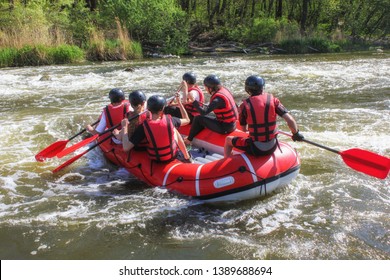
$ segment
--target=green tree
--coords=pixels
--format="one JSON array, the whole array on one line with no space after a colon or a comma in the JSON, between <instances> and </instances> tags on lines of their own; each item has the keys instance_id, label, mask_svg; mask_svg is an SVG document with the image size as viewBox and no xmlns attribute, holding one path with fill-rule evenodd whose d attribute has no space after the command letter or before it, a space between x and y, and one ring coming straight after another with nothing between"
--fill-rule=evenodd
<instances>
[{"instance_id":1,"label":"green tree","mask_svg":"<svg viewBox=\"0 0 390 280\"><path fill-rule=\"evenodd\" d=\"M175 0L161 0L157 1L143 0L105 0L100 2L101 7L100 12L101 16L100 21L101 24L111 24L114 18L118 18L123 26L125 26L130 33L132 37L140 41L145 46L157 47L167 52L180 53L184 52L186 48L188 40L188 26L186 18L186 14L177 4Z\"/></svg>"}]
</instances>

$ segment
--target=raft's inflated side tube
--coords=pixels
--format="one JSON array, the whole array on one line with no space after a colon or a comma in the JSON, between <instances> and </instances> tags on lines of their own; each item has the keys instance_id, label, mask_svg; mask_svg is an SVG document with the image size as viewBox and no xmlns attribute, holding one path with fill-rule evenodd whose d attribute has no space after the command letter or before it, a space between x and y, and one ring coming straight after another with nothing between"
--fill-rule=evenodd
<instances>
[{"instance_id":1,"label":"raft's inflated side tube","mask_svg":"<svg viewBox=\"0 0 390 280\"><path fill-rule=\"evenodd\" d=\"M184 163L176 159L168 163L158 163L150 160L145 152L133 150L128 153L123 152L122 146L107 141L100 146L106 158L112 162L127 169L133 175L151 186L163 186L172 192L191 197L212 202L221 201L230 201L250 199L266 195L281 186L289 183L299 174L300 162L297 153L291 146L284 142L280 142L280 149L270 156L256 157L236 151L234 155L226 159L219 155L209 156L195 163ZM204 146L212 153L222 153L226 135L214 133L206 129L194 138L193 143ZM236 130L229 135L243 135L244 132ZM180 131L185 134L185 130Z\"/></svg>"}]
</instances>

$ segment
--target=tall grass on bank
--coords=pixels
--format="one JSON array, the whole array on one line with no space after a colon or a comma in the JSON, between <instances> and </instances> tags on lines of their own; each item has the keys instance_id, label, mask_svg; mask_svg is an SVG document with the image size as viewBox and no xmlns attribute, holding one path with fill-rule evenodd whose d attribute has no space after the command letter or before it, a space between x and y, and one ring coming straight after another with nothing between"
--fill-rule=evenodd
<instances>
[{"instance_id":1,"label":"tall grass on bank","mask_svg":"<svg viewBox=\"0 0 390 280\"><path fill-rule=\"evenodd\" d=\"M341 47L337 44L327 39L314 37L312 38L306 38L298 39L298 38L282 40L279 45L279 47L288 53L293 54L317 53L332 53L341 51Z\"/></svg>"},{"instance_id":2,"label":"tall grass on bank","mask_svg":"<svg viewBox=\"0 0 390 280\"><path fill-rule=\"evenodd\" d=\"M120 21L116 18L116 25L115 36L108 37L104 31L98 30L92 30L90 38L90 44L87 50L86 59L92 61L104 61L125 60L137 58L142 58L142 48L140 43L133 41L129 38L127 29L121 25Z\"/></svg>"},{"instance_id":3,"label":"tall grass on bank","mask_svg":"<svg viewBox=\"0 0 390 280\"><path fill-rule=\"evenodd\" d=\"M61 45L53 47L49 47L41 45L31 46L27 45L23 47L18 49L13 47L0 49L0 67L4 67L37 66L41 65L62 64L79 62L83 60L85 55L83 50L82 50L76 46L65 45Z\"/></svg>"},{"instance_id":4,"label":"tall grass on bank","mask_svg":"<svg viewBox=\"0 0 390 280\"><path fill-rule=\"evenodd\" d=\"M37 43L34 35L32 39L23 32L23 38L14 32L1 34L0 55L0 67L11 67L32 66L73 63L80 62L84 60L99 61L128 60L142 57L142 47L139 42L133 41L129 38L127 30L121 26L119 20L116 20L116 29L110 30L98 31L93 28L90 32L90 42L82 49L74 45L63 43L63 39L59 36L59 32L50 32L46 29L38 31L33 34L46 34L43 43Z\"/></svg>"}]
</instances>

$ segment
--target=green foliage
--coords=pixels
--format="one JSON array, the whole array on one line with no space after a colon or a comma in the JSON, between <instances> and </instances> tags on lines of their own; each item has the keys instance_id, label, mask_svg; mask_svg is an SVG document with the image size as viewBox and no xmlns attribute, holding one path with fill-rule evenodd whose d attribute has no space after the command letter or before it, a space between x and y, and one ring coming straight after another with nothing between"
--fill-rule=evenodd
<instances>
[{"instance_id":1,"label":"green foliage","mask_svg":"<svg viewBox=\"0 0 390 280\"><path fill-rule=\"evenodd\" d=\"M275 41L278 42L284 39L290 39L300 37L299 32L299 28L298 24L288 22L286 19L276 20L268 18L258 18L260 19L255 19L252 26L239 25L235 28L229 29L226 30L226 34L229 39L232 40L245 43L262 43Z\"/></svg>"},{"instance_id":2,"label":"green foliage","mask_svg":"<svg viewBox=\"0 0 390 280\"><path fill-rule=\"evenodd\" d=\"M293 21L289 21L288 19L284 18L283 18L279 20L278 25L278 32L275 39L276 42L283 40L298 38L300 37L300 28L298 23Z\"/></svg>"},{"instance_id":3,"label":"green foliage","mask_svg":"<svg viewBox=\"0 0 390 280\"><path fill-rule=\"evenodd\" d=\"M15 57L17 52L17 49L15 48L3 48L5 49L0 49L0 67L4 67L13 66Z\"/></svg>"},{"instance_id":4,"label":"green foliage","mask_svg":"<svg viewBox=\"0 0 390 280\"><path fill-rule=\"evenodd\" d=\"M189 27L186 18L186 14L176 5L176 1L172 0L161 0L157 1L143 0L107 0L102 4L104 8L101 11L101 18L106 20L106 24L116 18L119 18L121 22L127 29L133 38L139 38L143 45L156 47L166 52L179 53L187 48Z\"/></svg>"},{"instance_id":5,"label":"green foliage","mask_svg":"<svg viewBox=\"0 0 390 280\"><path fill-rule=\"evenodd\" d=\"M93 22L94 21L94 17L85 6L83 1L76 1L77 4L68 8L69 12L69 24L67 27L67 29L72 36L72 40L73 44L75 44L80 47L84 47L88 45L92 31L96 29Z\"/></svg>"},{"instance_id":6,"label":"green foliage","mask_svg":"<svg viewBox=\"0 0 390 280\"><path fill-rule=\"evenodd\" d=\"M312 37L314 38L308 38L305 40L310 52L318 52L322 53L333 52L340 52L341 50L340 46L334 43L327 39L321 38L316 37L318 38Z\"/></svg>"},{"instance_id":7,"label":"green foliage","mask_svg":"<svg viewBox=\"0 0 390 280\"><path fill-rule=\"evenodd\" d=\"M285 53L297 54L301 54L306 52L307 50L305 43L302 39L288 39L286 40L282 40L279 45L279 49L280 48L287 52Z\"/></svg>"},{"instance_id":8,"label":"green foliage","mask_svg":"<svg viewBox=\"0 0 390 280\"><path fill-rule=\"evenodd\" d=\"M7 12L2 11L0 15L1 29L4 35L3 39L0 43L10 46L19 48L23 45L22 40L31 45L38 44L44 44L50 41L50 38L47 36L49 24L44 12L43 7L33 2L26 6L20 5L15 5L12 11L6 10ZM5 8L3 4L0 8L1 9Z\"/></svg>"},{"instance_id":9,"label":"green foliage","mask_svg":"<svg viewBox=\"0 0 390 280\"><path fill-rule=\"evenodd\" d=\"M280 48L284 50L288 53L295 54L314 53L318 53L341 52L341 47L337 44L334 43L327 39L316 37L306 37L308 38L298 39L299 38L283 40L279 45Z\"/></svg>"},{"instance_id":10,"label":"green foliage","mask_svg":"<svg viewBox=\"0 0 390 280\"><path fill-rule=\"evenodd\" d=\"M0 67L21 66L36 66L43 65L58 64L71 63L78 62L84 59L84 52L79 48L75 46L66 45L62 45L55 47L48 47L41 45L31 46L27 45L19 49L15 48L4 48L0 50Z\"/></svg>"},{"instance_id":11,"label":"green foliage","mask_svg":"<svg viewBox=\"0 0 390 280\"><path fill-rule=\"evenodd\" d=\"M61 46L52 47L47 49L48 54L51 64L62 64L73 63L84 60L84 51L82 51L79 47L75 46L65 45L59 45Z\"/></svg>"},{"instance_id":12,"label":"green foliage","mask_svg":"<svg viewBox=\"0 0 390 280\"><path fill-rule=\"evenodd\" d=\"M103 42L96 42L90 45L87 51L86 56L88 60L93 61L110 61L131 59L138 58L142 58L142 48L140 43L134 42L125 42L118 40L106 40Z\"/></svg>"},{"instance_id":13,"label":"green foliage","mask_svg":"<svg viewBox=\"0 0 390 280\"><path fill-rule=\"evenodd\" d=\"M130 58L142 58L143 54L142 46L140 42L134 41L132 41L131 48L129 51L128 56Z\"/></svg>"},{"instance_id":14,"label":"green foliage","mask_svg":"<svg viewBox=\"0 0 390 280\"><path fill-rule=\"evenodd\" d=\"M25 1L15 0L13 1L0 1L0 66L39 65L54 63L70 63L82 59L83 53L91 60L106 60L131 59L141 57L143 52L155 51L174 54L184 54L188 52L188 43L202 35L203 42L211 42L233 40L244 46L250 44L272 43L289 53L334 52L367 48L367 39L389 42L390 26L390 0L316 0L282 1L283 7L278 6L280 1L266 0L262 1L232 0L207 1L191 0L97 0L97 7L92 12L86 5L86 0L31 0ZM303 3L309 3L305 14Z\"/></svg>"},{"instance_id":15,"label":"green foliage","mask_svg":"<svg viewBox=\"0 0 390 280\"><path fill-rule=\"evenodd\" d=\"M27 45L18 50L14 58L13 65L11 66L34 66L45 65L49 64L48 56L44 46L40 45L32 46Z\"/></svg>"},{"instance_id":16,"label":"green foliage","mask_svg":"<svg viewBox=\"0 0 390 280\"><path fill-rule=\"evenodd\" d=\"M273 40L278 30L278 24L276 20L272 18L257 18L259 19L255 19L252 28L245 33L244 35L250 43L257 42L267 42Z\"/></svg>"}]
</instances>

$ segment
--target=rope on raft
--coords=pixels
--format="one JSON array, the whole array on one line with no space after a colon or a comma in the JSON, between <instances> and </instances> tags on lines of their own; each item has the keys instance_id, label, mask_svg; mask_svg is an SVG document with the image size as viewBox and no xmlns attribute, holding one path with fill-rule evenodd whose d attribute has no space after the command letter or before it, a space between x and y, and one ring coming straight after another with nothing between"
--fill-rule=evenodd
<instances>
[{"instance_id":1,"label":"rope on raft","mask_svg":"<svg viewBox=\"0 0 390 280\"><path fill-rule=\"evenodd\" d=\"M261 186L260 190L260 194L262 193L262 189L264 185L264 191L265 195L267 194L266 183L266 182L265 178L262 177L257 175L257 174L248 170L247 169L245 166L240 166L237 170L232 172L217 176L209 177L205 178L191 179L184 179L184 178L180 176L178 177L170 183L165 184L164 188L165 187L167 187L177 182L183 182L183 181L187 182L191 182L207 180L214 180L234 174L238 172L242 173L247 172L257 177L258 181L262 181L263 183Z\"/></svg>"},{"instance_id":2,"label":"rope on raft","mask_svg":"<svg viewBox=\"0 0 390 280\"><path fill-rule=\"evenodd\" d=\"M181 176L178 177L170 183L166 183L164 187L168 187L173 184L177 182L179 183L184 181L189 182L201 181L206 180L214 180L234 174L238 172L242 173L247 172L257 177L258 181L262 181L262 183L260 189L260 194L262 193L263 185L264 187L264 193L266 196L267 192L266 183L266 179L249 170L244 166L240 166L236 171L230 172L222 175L204 178L192 179L185 179ZM153 183L149 181L147 175L146 177L143 170L141 164L139 164L132 166L128 166L127 169L139 168L144 178L148 183L149 185L153 185ZM113 153L117 161L119 162L119 160L116 155L115 150L116 149L111 149L113 150L107 151Z\"/></svg>"}]
</instances>

